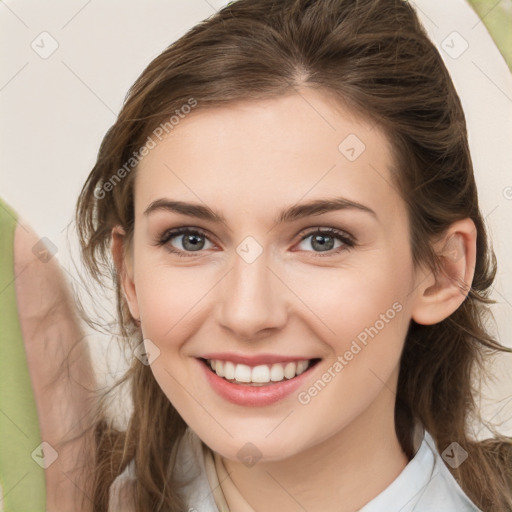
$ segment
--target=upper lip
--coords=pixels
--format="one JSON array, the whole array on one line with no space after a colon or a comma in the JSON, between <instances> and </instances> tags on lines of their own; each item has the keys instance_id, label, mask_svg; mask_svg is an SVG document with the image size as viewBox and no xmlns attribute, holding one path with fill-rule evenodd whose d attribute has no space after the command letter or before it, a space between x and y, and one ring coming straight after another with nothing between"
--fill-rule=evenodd
<instances>
[{"instance_id":1,"label":"upper lip","mask_svg":"<svg viewBox=\"0 0 512 512\"><path fill-rule=\"evenodd\" d=\"M230 361L237 364L244 364L250 366L264 365L265 364L282 363L304 361L312 359L320 359L317 357L296 356L269 354L245 355L237 353L230 353L225 352L221 353L209 353L201 356L200 358L205 359L213 360Z\"/></svg>"}]
</instances>

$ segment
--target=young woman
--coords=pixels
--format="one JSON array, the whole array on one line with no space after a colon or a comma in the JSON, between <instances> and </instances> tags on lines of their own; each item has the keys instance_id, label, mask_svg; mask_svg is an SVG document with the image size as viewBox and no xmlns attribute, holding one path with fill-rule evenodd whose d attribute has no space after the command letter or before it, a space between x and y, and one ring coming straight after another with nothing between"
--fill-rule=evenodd
<instances>
[{"instance_id":1,"label":"young woman","mask_svg":"<svg viewBox=\"0 0 512 512\"><path fill-rule=\"evenodd\" d=\"M480 211L461 104L443 62L408 3L391 0L239 0L192 29L152 61L133 86L116 121L103 140L96 163L78 200L77 219L85 264L100 283L114 275L120 324L125 341L133 348L133 363L123 381L131 384L134 408L126 432L117 432L105 418L98 421L94 503L97 510L298 511L512 511L511 440L496 433L496 438L479 442L470 433L476 418L474 381L486 356L505 349L484 330L483 320L496 267Z\"/></svg>"}]
</instances>

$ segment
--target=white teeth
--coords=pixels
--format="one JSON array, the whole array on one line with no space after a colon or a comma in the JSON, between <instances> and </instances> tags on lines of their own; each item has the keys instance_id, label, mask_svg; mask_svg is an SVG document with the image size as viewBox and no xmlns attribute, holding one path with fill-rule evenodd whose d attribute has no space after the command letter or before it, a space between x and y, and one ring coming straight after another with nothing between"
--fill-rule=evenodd
<instances>
[{"instance_id":1,"label":"white teeth","mask_svg":"<svg viewBox=\"0 0 512 512\"><path fill-rule=\"evenodd\" d=\"M212 360L207 360L208 364L217 375L228 380L234 380L241 383L246 383L265 384L271 382L279 382L287 379L291 379L307 370L310 365L311 360L301 360L296 362L280 363L275 363L271 365L260 365L253 367L243 364L236 364L230 361Z\"/></svg>"},{"instance_id":2,"label":"white teeth","mask_svg":"<svg viewBox=\"0 0 512 512\"><path fill-rule=\"evenodd\" d=\"M296 372L298 376L299 375L304 372L307 368L309 364L309 362L307 361L299 361L297 364L297 368Z\"/></svg>"},{"instance_id":3,"label":"white teeth","mask_svg":"<svg viewBox=\"0 0 512 512\"><path fill-rule=\"evenodd\" d=\"M296 363L290 362L288 363L287 363L284 369L284 376L288 379L289 379L293 378L296 374L296 370L297 366Z\"/></svg>"},{"instance_id":4,"label":"white teeth","mask_svg":"<svg viewBox=\"0 0 512 512\"><path fill-rule=\"evenodd\" d=\"M231 380L235 378L235 365L230 361L226 361L224 365L224 378Z\"/></svg>"},{"instance_id":5,"label":"white teeth","mask_svg":"<svg viewBox=\"0 0 512 512\"><path fill-rule=\"evenodd\" d=\"M270 379L273 381L282 381L284 378L284 370L282 365L280 364L273 364L270 371Z\"/></svg>"},{"instance_id":6,"label":"white teeth","mask_svg":"<svg viewBox=\"0 0 512 512\"><path fill-rule=\"evenodd\" d=\"M252 369L252 374L251 381L257 383L268 383L270 380L270 371L267 365L261 365L257 366Z\"/></svg>"},{"instance_id":7,"label":"white teeth","mask_svg":"<svg viewBox=\"0 0 512 512\"><path fill-rule=\"evenodd\" d=\"M251 369L249 366L242 364L238 364L235 368L235 374L234 379L240 382L247 383L251 382Z\"/></svg>"}]
</instances>

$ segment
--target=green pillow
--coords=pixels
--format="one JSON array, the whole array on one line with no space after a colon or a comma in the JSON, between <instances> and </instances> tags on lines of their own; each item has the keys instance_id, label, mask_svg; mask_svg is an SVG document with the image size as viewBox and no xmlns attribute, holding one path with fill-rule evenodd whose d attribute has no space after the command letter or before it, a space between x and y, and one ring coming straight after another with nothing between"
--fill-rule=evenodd
<instances>
[{"instance_id":1,"label":"green pillow","mask_svg":"<svg viewBox=\"0 0 512 512\"><path fill-rule=\"evenodd\" d=\"M17 214L0 198L0 487L0 510L7 512L37 512L46 510L46 497L44 465L41 449L41 439L37 411L28 368L16 301L13 249L14 235L17 224Z\"/></svg>"},{"instance_id":2,"label":"green pillow","mask_svg":"<svg viewBox=\"0 0 512 512\"><path fill-rule=\"evenodd\" d=\"M511 70L512 68L512 0L501 1L491 0L469 0L469 2L480 18L485 25L487 29L508 65Z\"/></svg>"}]
</instances>

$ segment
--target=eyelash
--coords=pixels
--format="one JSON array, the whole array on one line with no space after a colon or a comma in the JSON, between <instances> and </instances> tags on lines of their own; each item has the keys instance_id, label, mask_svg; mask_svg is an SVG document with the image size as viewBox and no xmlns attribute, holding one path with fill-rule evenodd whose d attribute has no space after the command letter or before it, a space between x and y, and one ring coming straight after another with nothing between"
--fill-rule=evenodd
<instances>
[{"instance_id":1,"label":"eyelash","mask_svg":"<svg viewBox=\"0 0 512 512\"><path fill-rule=\"evenodd\" d=\"M330 251L324 251L328 254L321 254L321 252L309 251L314 253L315 257L324 257L332 256L351 249L356 245L351 236L343 232L333 228L316 228L301 236L299 243L315 234L326 234L342 242L342 246ZM165 246L171 239L184 234L195 235L209 239L208 235L203 231L197 228L181 227L164 232L157 240L156 246ZM169 245L165 248L170 252L180 257L190 257L195 256L194 252L200 253L204 251L184 251L176 249Z\"/></svg>"}]
</instances>

